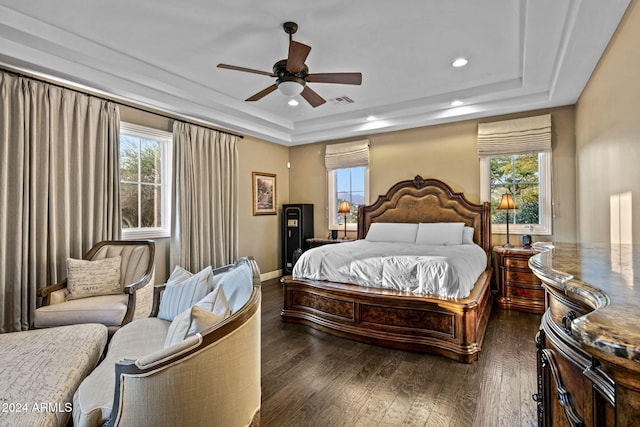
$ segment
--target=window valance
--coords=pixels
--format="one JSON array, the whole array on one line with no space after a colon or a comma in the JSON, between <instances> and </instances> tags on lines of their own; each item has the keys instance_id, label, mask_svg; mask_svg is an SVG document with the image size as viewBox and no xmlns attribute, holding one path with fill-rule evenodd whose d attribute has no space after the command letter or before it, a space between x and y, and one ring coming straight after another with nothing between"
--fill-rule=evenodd
<instances>
[{"instance_id":1,"label":"window valance","mask_svg":"<svg viewBox=\"0 0 640 427\"><path fill-rule=\"evenodd\" d=\"M477 149L479 157L504 155L513 154L522 154L540 152L551 151L551 116L549 114L539 116L489 123L482 123L478 125Z\"/></svg>"},{"instance_id":2,"label":"window valance","mask_svg":"<svg viewBox=\"0 0 640 427\"><path fill-rule=\"evenodd\" d=\"M366 166L369 162L369 140L361 140L352 142L327 145L325 151L325 165L327 169L336 169L353 167L358 166Z\"/></svg>"}]
</instances>

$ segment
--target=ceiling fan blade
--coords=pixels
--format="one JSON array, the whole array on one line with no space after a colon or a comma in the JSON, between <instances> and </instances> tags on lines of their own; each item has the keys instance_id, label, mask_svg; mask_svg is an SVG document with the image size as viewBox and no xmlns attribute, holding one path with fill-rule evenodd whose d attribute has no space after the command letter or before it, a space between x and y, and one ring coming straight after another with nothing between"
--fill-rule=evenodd
<instances>
[{"instance_id":1,"label":"ceiling fan blade","mask_svg":"<svg viewBox=\"0 0 640 427\"><path fill-rule=\"evenodd\" d=\"M270 93L276 90L277 86L274 84L261 91L246 99L245 101L255 101L259 100Z\"/></svg>"},{"instance_id":2,"label":"ceiling fan blade","mask_svg":"<svg viewBox=\"0 0 640 427\"><path fill-rule=\"evenodd\" d=\"M301 96L313 107L315 108L325 103L326 101L319 95L314 91L307 86L306 85L301 93Z\"/></svg>"},{"instance_id":3,"label":"ceiling fan blade","mask_svg":"<svg viewBox=\"0 0 640 427\"><path fill-rule=\"evenodd\" d=\"M239 71L252 73L257 74L264 75L272 77L277 77L276 75L272 73L243 67L230 65L226 64L218 64L217 67L220 68Z\"/></svg>"},{"instance_id":4,"label":"ceiling fan blade","mask_svg":"<svg viewBox=\"0 0 640 427\"><path fill-rule=\"evenodd\" d=\"M343 84L360 85L362 81L362 73L315 73L313 74L308 74L305 78L306 82L321 83L330 83Z\"/></svg>"},{"instance_id":5,"label":"ceiling fan blade","mask_svg":"<svg viewBox=\"0 0 640 427\"><path fill-rule=\"evenodd\" d=\"M294 73L298 73L303 69L306 59L309 54L311 47L298 42L292 40L290 42L288 55L286 68L289 72Z\"/></svg>"}]
</instances>

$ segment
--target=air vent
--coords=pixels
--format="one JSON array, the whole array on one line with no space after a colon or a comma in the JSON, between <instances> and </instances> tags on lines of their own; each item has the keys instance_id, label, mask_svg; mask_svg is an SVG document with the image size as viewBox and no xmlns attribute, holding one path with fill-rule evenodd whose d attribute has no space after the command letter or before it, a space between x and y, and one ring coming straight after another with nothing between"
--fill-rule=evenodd
<instances>
[{"instance_id":1,"label":"air vent","mask_svg":"<svg viewBox=\"0 0 640 427\"><path fill-rule=\"evenodd\" d=\"M331 103L336 104L344 105L351 104L355 102L354 100L347 96L342 96L340 97L334 98L330 100Z\"/></svg>"}]
</instances>

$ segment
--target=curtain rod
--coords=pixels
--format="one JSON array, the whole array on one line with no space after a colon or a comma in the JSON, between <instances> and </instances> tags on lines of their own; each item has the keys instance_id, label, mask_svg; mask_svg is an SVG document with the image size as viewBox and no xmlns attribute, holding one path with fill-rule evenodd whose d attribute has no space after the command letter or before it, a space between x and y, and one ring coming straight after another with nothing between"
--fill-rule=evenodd
<instances>
[{"instance_id":1,"label":"curtain rod","mask_svg":"<svg viewBox=\"0 0 640 427\"><path fill-rule=\"evenodd\" d=\"M134 103L106 95L97 95L86 89L82 90L69 86L48 80L45 78L37 77L26 72L12 69L4 64L0 65L0 69L12 74L57 87L68 90L72 90L82 94L106 101L111 102L140 111L169 119L183 121L210 129L243 139L243 135L238 134L212 126L208 124L188 119L177 114L174 114L147 109L140 106Z\"/></svg>"}]
</instances>

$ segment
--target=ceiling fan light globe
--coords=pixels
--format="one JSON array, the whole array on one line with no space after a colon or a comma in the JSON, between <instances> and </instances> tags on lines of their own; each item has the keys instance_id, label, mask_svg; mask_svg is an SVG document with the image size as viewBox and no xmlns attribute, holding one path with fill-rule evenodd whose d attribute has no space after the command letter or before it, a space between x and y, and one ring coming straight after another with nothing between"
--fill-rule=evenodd
<instances>
[{"instance_id":1,"label":"ceiling fan light globe","mask_svg":"<svg viewBox=\"0 0 640 427\"><path fill-rule=\"evenodd\" d=\"M297 82L293 81L283 81L278 84L278 88L285 96L289 97L293 97L299 95L303 91L304 87L303 85Z\"/></svg>"}]
</instances>

